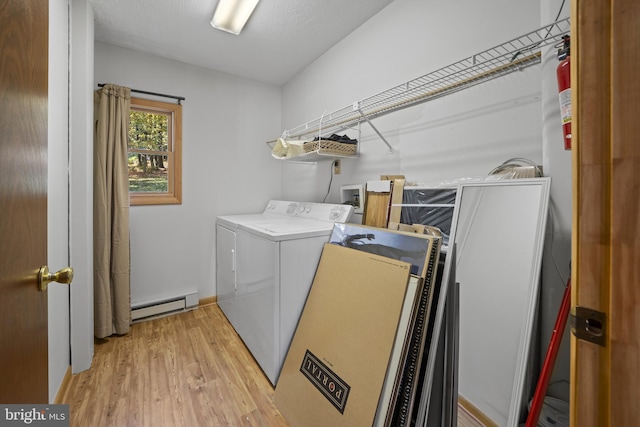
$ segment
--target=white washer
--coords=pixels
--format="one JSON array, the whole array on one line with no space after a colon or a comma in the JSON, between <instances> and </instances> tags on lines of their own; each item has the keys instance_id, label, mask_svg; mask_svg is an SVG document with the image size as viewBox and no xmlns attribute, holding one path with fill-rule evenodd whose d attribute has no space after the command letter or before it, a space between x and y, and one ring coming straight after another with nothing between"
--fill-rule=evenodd
<instances>
[{"instance_id":1,"label":"white washer","mask_svg":"<svg viewBox=\"0 0 640 427\"><path fill-rule=\"evenodd\" d=\"M276 383L313 279L324 244L328 242L335 222L348 222L353 214L353 206L343 205L272 200L267 205L262 213L254 214L221 216L217 218L216 251L217 303L274 386Z\"/></svg>"}]
</instances>

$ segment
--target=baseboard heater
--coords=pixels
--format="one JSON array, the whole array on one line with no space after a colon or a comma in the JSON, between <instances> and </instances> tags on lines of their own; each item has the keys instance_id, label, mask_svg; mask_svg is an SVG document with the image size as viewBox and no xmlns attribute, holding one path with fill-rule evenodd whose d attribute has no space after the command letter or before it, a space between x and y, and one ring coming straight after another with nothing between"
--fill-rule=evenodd
<instances>
[{"instance_id":1,"label":"baseboard heater","mask_svg":"<svg viewBox=\"0 0 640 427\"><path fill-rule=\"evenodd\" d=\"M184 311L196 307L199 301L197 292L182 296L156 301L138 304L132 306L132 321L135 321L169 314Z\"/></svg>"}]
</instances>

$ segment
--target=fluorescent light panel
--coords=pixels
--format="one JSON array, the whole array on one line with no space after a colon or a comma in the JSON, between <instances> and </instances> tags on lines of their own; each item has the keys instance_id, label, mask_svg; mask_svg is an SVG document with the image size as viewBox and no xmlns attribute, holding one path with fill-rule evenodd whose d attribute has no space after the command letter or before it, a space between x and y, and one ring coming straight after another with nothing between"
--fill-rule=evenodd
<instances>
[{"instance_id":1,"label":"fluorescent light panel","mask_svg":"<svg viewBox=\"0 0 640 427\"><path fill-rule=\"evenodd\" d=\"M240 33L256 6L259 0L219 0L216 10L211 21L212 27L237 35Z\"/></svg>"}]
</instances>

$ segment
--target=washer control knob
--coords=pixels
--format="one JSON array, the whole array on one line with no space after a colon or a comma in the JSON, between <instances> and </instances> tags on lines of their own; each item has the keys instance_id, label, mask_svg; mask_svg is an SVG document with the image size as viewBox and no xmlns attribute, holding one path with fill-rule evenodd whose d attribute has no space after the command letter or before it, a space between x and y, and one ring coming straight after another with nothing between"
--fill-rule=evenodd
<instances>
[{"instance_id":1,"label":"washer control knob","mask_svg":"<svg viewBox=\"0 0 640 427\"><path fill-rule=\"evenodd\" d=\"M343 215L344 209L343 207L335 207L330 211L329 218L331 220L336 220L340 218Z\"/></svg>"}]
</instances>

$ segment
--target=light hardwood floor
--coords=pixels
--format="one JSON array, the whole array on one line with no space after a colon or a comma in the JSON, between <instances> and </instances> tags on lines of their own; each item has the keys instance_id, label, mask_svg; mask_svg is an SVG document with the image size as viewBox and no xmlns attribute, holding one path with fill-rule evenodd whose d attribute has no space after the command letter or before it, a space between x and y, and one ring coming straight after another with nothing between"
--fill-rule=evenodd
<instances>
[{"instance_id":1,"label":"light hardwood floor","mask_svg":"<svg viewBox=\"0 0 640 427\"><path fill-rule=\"evenodd\" d=\"M70 423L71 427L144 426L196 427L201 426L288 426L273 403L273 388L216 304L212 304L196 310L132 325L130 334L96 342L92 369L73 376L62 402L70 405Z\"/></svg>"},{"instance_id":2,"label":"light hardwood floor","mask_svg":"<svg viewBox=\"0 0 640 427\"><path fill-rule=\"evenodd\" d=\"M238 426L283 427L289 426L273 404L273 388L217 305L211 304L188 312L135 324L128 335L98 341L95 345L95 353L91 369L72 376L62 402L70 405L70 427L106 427L143 426L162 427ZM483 427L482 423L465 411L459 411L458 427Z\"/></svg>"}]
</instances>

